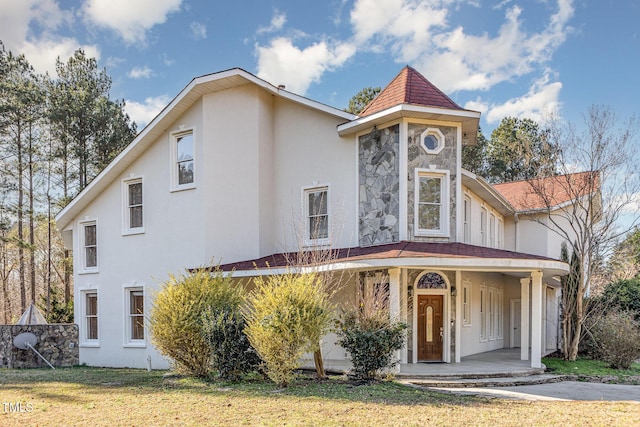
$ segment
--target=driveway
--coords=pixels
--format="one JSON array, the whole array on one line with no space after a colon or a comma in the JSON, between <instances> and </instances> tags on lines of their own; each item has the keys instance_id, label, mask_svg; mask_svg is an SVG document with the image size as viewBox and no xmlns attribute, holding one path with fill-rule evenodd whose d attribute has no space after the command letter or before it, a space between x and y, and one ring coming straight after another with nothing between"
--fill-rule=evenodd
<instances>
[{"instance_id":1,"label":"driveway","mask_svg":"<svg viewBox=\"0 0 640 427\"><path fill-rule=\"evenodd\" d=\"M629 385L594 383L570 381L562 381L553 383L504 387L464 388L451 388L429 387L430 389L450 393L476 395L490 397L525 400L575 400L598 401L623 401L640 403L640 385Z\"/></svg>"}]
</instances>

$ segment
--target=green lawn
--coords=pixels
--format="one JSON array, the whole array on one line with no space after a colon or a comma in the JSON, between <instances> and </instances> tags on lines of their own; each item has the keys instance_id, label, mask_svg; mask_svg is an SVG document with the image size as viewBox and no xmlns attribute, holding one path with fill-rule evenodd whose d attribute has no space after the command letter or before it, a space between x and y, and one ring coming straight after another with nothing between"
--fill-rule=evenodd
<instances>
[{"instance_id":1,"label":"green lawn","mask_svg":"<svg viewBox=\"0 0 640 427\"><path fill-rule=\"evenodd\" d=\"M164 376L166 372L125 369L103 369L80 367L54 370L0 370L0 426L66 426L87 425L91 426L254 425L319 425L323 426L378 425L418 426L427 425L496 426L500 425L527 426L531 425L560 426L618 426L640 425L640 405L622 402L531 402L478 398L435 393L407 387L391 381L368 384L351 383L338 376L321 382L310 378L301 378L291 387L283 389L261 380L232 383L212 382L191 378Z\"/></svg>"},{"instance_id":2,"label":"green lawn","mask_svg":"<svg viewBox=\"0 0 640 427\"><path fill-rule=\"evenodd\" d=\"M611 379L611 382L635 383L640 385L640 363L634 363L629 370L620 370L609 368L605 362L596 360L579 358L573 362L569 362L559 358L543 358L543 362L552 373L557 374L565 374L576 375L580 377L606 377Z\"/></svg>"}]
</instances>

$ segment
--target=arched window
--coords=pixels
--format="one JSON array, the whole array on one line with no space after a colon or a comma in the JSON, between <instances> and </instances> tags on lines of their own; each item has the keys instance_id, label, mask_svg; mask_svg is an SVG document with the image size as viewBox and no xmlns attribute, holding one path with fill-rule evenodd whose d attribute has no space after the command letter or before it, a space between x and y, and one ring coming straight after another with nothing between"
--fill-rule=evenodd
<instances>
[{"instance_id":1,"label":"arched window","mask_svg":"<svg viewBox=\"0 0 640 427\"><path fill-rule=\"evenodd\" d=\"M446 282L443 277L439 274L434 272L429 272L420 277L417 284L417 289L446 289L447 287Z\"/></svg>"}]
</instances>

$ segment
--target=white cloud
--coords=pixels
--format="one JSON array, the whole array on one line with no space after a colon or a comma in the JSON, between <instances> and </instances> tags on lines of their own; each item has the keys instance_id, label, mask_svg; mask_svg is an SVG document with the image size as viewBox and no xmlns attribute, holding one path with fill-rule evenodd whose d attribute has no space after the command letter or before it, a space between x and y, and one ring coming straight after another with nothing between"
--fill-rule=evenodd
<instances>
[{"instance_id":1,"label":"white cloud","mask_svg":"<svg viewBox=\"0 0 640 427\"><path fill-rule=\"evenodd\" d=\"M258 28L257 33L260 34L273 32L278 31L282 29L287 20L286 18L286 14L280 12L276 9L271 19L269 27L262 27Z\"/></svg>"},{"instance_id":2,"label":"white cloud","mask_svg":"<svg viewBox=\"0 0 640 427\"><path fill-rule=\"evenodd\" d=\"M87 0L82 9L85 19L88 23L113 30L128 43L144 43L146 38L146 32L154 26L165 22L169 14L180 10L182 0Z\"/></svg>"},{"instance_id":3,"label":"white cloud","mask_svg":"<svg viewBox=\"0 0 640 427\"><path fill-rule=\"evenodd\" d=\"M258 76L276 85L284 84L290 91L304 95L311 83L320 81L322 73L339 67L355 53L355 47L348 43L329 44L324 40L301 49L293 45L291 39L281 37L272 40L269 46L257 46L258 62Z\"/></svg>"},{"instance_id":4,"label":"white cloud","mask_svg":"<svg viewBox=\"0 0 640 427\"><path fill-rule=\"evenodd\" d=\"M496 123L508 116L514 117L527 118L540 122L558 113L560 108L559 95L562 87L562 83L557 81L550 82L550 76L547 71L544 76L533 83L527 94L520 97L511 99L500 105L491 105L484 117L488 123Z\"/></svg>"},{"instance_id":5,"label":"white cloud","mask_svg":"<svg viewBox=\"0 0 640 427\"><path fill-rule=\"evenodd\" d=\"M20 1L3 1L0 10L0 37L6 48L15 54L24 54L36 71L42 73L46 72L55 77L55 63L58 56L64 62L79 48L82 48L88 56L100 58L100 49L94 45L82 45L74 38L58 36L53 32L60 27L73 24L73 14L69 11L61 10L55 0L22 0ZM37 23L41 30L39 34L34 34L29 27L33 23Z\"/></svg>"},{"instance_id":6,"label":"white cloud","mask_svg":"<svg viewBox=\"0 0 640 427\"><path fill-rule=\"evenodd\" d=\"M199 22L192 22L190 25L191 34L194 39L198 40L207 38L207 27L203 24Z\"/></svg>"},{"instance_id":7,"label":"white cloud","mask_svg":"<svg viewBox=\"0 0 640 427\"><path fill-rule=\"evenodd\" d=\"M128 76L133 79L138 79L149 78L151 77L153 73L151 69L147 66L143 66L145 67L135 67L129 71Z\"/></svg>"},{"instance_id":8,"label":"white cloud","mask_svg":"<svg viewBox=\"0 0 640 427\"><path fill-rule=\"evenodd\" d=\"M167 95L159 95L161 96L147 98L141 103L130 100L126 100L125 105L125 110L133 122L136 122L139 131L150 122L172 99Z\"/></svg>"},{"instance_id":9,"label":"white cloud","mask_svg":"<svg viewBox=\"0 0 640 427\"><path fill-rule=\"evenodd\" d=\"M431 52L425 51L420 61L420 69L429 70L429 78L444 91L471 90L488 90L496 84L528 74L547 63L559 45L563 43L571 29L567 24L573 13L571 2L566 0L560 0L557 13L551 16L547 25L541 32L530 34L524 31L521 19L522 9L516 5L506 10L504 22L494 37L487 34L473 35L465 33L463 28L459 27L451 31L438 34L433 38L434 48Z\"/></svg>"}]
</instances>

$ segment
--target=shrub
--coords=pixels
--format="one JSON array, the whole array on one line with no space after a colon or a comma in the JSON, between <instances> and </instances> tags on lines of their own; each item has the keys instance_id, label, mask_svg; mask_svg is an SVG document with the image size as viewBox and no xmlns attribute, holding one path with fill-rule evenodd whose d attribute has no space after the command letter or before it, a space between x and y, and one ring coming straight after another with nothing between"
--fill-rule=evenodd
<instances>
[{"instance_id":1,"label":"shrub","mask_svg":"<svg viewBox=\"0 0 640 427\"><path fill-rule=\"evenodd\" d=\"M395 352L401 348L404 342L404 337L407 326L404 322L391 321L388 316L388 312L382 310L378 315L368 316L355 308L346 312L342 315L338 323L338 332L339 339L337 343L349 352L353 367L351 375L354 379L369 380L374 379L378 376L381 369L394 367L398 362L395 358Z\"/></svg>"},{"instance_id":2,"label":"shrub","mask_svg":"<svg viewBox=\"0 0 640 427\"><path fill-rule=\"evenodd\" d=\"M222 311L230 307L237 307L242 303L243 289L217 269L213 272L201 269L186 276L171 276L162 286L160 291L156 294L149 321L152 340L157 349L163 354L173 359L177 368L198 376L207 376L210 370L211 354L208 341L203 331L203 314L209 310Z\"/></svg>"},{"instance_id":3,"label":"shrub","mask_svg":"<svg viewBox=\"0 0 640 427\"><path fill-rule=\"evenodd\" d=\"M267 376L273 381L282 386L287 386L295 379L294 371L300 366L300 361L304 353L317 351L320 345L320 339L329 327L332 319L332 306L326 293L316 274L301 274L288 273L265 278L260 277L255 280L256 288L249 297L249 308L246 314L247 325L245 333L265 364Z\"/></svg>"},{"instance_id":4,"label":"shrub","mask_svg":"<svg viewBox=\"0 0 640 427\"><path fill-rule=\"evenodd\" d=\"M598 358L608 363L610 367L617 369L629 369L636 359L640 359L640 325L634 321L630 314L621 312L611 312L604 316L593 329L593 337L597 350L596 354Z\"/></svg>"},{"instance_id":5,"label":"shrub","mask_svg":"<svg viewBox=\"0 0 640 427\"><path fill-rule=\"evenodd\" d=\"M238 307L232 307L224 310L217 310L209 309L203 315L203 333L210 346L212 367L223 380L236 380L246 373L258 369L261 361L257 353L250 343L244 331L246 323Z\"/></svg>"}]
</instances>

